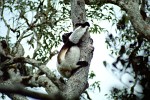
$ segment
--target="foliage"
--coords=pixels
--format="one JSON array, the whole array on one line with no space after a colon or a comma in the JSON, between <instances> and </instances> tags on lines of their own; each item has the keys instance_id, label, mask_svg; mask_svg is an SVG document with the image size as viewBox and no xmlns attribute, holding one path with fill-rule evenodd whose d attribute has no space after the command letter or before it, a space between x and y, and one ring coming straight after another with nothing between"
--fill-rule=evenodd
<instances>
[{"instance_id":1,"label":"foliage","mask_svg":"<svg viewBox=\"0 0 150 100\"><path fill-rule=\"evenodd\" d=\"M111 95L107 97L110 99L117 100L136 100L136 96L133 94L129 94L127 90L128 89L123 89L121 90L117 88L114 87L111 91Z\"/></svg>"},{"instance_id":2,"label":"foliage","mask_svg":"<svg viewBox=\"0 0 150 100\"><path fill-rule=\"evenodd\" d=\"M86 9L86 15L88 18L88 20L92 22L92 27L91 27L89 32L93 33L97 33L99 34L103 32L107 32L107 30L101 26L99 24L100 21L104 20L108 21L112 21L115 22L116 20L116 18L114 10L112 5L102 5L104 6L96 5L89 5L91 6L87 6Z\"/></svg>"},{"instance_id":3,"label":"foliage","mask_svg":"<svg viewBox=\"0 0 150 100\"><path fill-rule=\"evenodd\" d=\"M28 38L27 44L28 43L31 47L31 48L35 49L35 51L33 55L33 58L39 59L43 61L43 62L48 60L50 56L52 48L57 47L60 43L60 34L62 31L66 31L66 28L63 28L61 24L60 26L60 23L64 23L67 18L63 16L63 17L60 15L64 15L66 14L62 11L59 11L57 10L53 7L51 2L49 1L46 2L45 0L39 1L26 0L20 1L12 0L8 0L3 3L1 15L2 16L1 18L4 23L11 32L10 33L15 35L18 42L22 41L23 39ZM9 33L7 33L8 35L7 37L11 38L9 34ZM9 13L10 17L6 17ZM56 26L57 24L57 27L53 27Z\"/></svg>"},{"instance_id":4,"label":"foliage","mask_svg":"<svg viewBox=\"0 0 150 100\"><path fill-rule=\"evenodd\" d=\"M100 93L101 89L100 88L100 81L96 81L90 85L88 90L93 90L98 89ZM94 72L92 70L91 73L89 75L89 79L94 79L96 76Z\"/></svg>"}]
</instances>

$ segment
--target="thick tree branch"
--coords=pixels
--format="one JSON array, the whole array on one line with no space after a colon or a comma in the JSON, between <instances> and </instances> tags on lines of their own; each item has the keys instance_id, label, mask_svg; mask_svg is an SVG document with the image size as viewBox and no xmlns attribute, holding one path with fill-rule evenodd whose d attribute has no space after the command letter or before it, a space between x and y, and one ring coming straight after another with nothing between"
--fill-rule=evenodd
<instances>
[{"instance_id":1,"label":"thick tree branch","mask_svg":"<svg viewBox=\"0 0 150 100\"><path fill-rule=\"evenodd\" d=\"M120 6L125 9L125 10L127 13L133 26L138 33L142 35L145 35L145 39L146 37L150 42L150 25L145 21L144 20L141 15L140 13L139 6L138 2L134 2L131 0L129 0L128 3L122 2L117 3L120 5L118 6Z\"/></svg>"},{"instance_id":2,"label":"thick tree branch","mask_svg":"<svg viewBox=\"0 0 150 100\"><path fill-rule=\"evenodd\" d=\"M10 88L7 88L7 86L10 86L11 88L12 84L13 86L12 81L8 80L4 82L1 82L0 85L0 91L1 93L5 93L7 96L13 100L29 100L24 96L23 96L16 94L6 93L2 91L6 91ZM6 90L2 90L5 88L6 88ZM2 86L3 89L1 89Z\"/></svg>"},{"instance_id":3,"label":"thick tree branch","mask_svg":"<svg viewBox=\"0 0 150 100\"><path fill-rule=\"evenodd\" d=\"M27 63L32 65L36 67L42 71L50 80L54 82L55 85L55 82L58 86L60 84L62 88L63 86L64 85L59 83L62 83L57 79L55 73L54 75L52 71L51 73L51 70L45 65L41 63L43 62L32 59L23 57L14 57L16 58L11 58L9 61L5 62L4 61L1 65L0 63L1 67L0 68L1 70L5 65L5 67L12 64L19 63Z\"/></svg>"},{"instance_id":4,"label":"thick tree branch","mask_svg":"<svg viewBox=\"0 0 150 100\"><path fill-rule=\"evenodd\" d=\"M16 58L11 58L9 61L1 63L0 65L1 65L0 69L1 69L5 66L6 66L17 63L27 63L37 67L39 69L46 74L49 79L53 80L57 77L44 65L43 65L41 61L38 61L33 59L22 57L14 57Z\"/></svg>"},{"instance_id":5,"label":"thick tree branch","mask_svg":"<svg viewBox=\"0 0 150 100\"><path fill-rule=\"evenodd\" d=\"M10 80L9 84L2 85L3 83L0 85L0 92L2 93L9 94L13 93L14 94L18 94L31 97L38 99L45 100L57 100L53 98L55 98L55 97L47 95L47 94L40 93L25 89L23 86L18 84L14 85L11 83L11 82Z\"/></svg>"},{"instance_id":6,"label":"thick tree branch","mask_svg":"<svg viewBox=\"0 0 150 100\"><path fill-rule=\"evenodd\" d=\"M46 77L44 76L31 76L27 78L26 76L26 78L22 77L21 76L16 74L13 69L10 69L9 72L10 76L11 74L11 79L4 82L1 82L0 85L0 92L3 93L7 94L10 98L19 98L21 98L16 100L25 100L26 100L24 96L28 96L31 97L43 100L56 100L61 99L61 100L63 99L61 95L61 93L55 84L53 84L53 82ZM22 83L26 85L27 83L28 85L26 86L32 86L30 87L35 86L39 87L41 86L45 88L48 94L48 95L46 94L34 92L29 90L25 89L26 88L19 83ZM21 96L22 94L23 96ZM15 100L17 99L13 99ZM20 95L17 95L18 94Z\"/></svg>"},{"instance_id":7,"label":"thick tree branch","mask_svg":"<svg viewBox=\"0 0 150 100\"><path fill-rule=\"evenodd\" d=\"M93 4L98 4L100 3L102 5L108 3L114 4L119 6L124 10L126 11L133 26L138 33L145 36L146 40L147 38L149 42L150 40L150 25L145 21L144 20L141 15L140 13L139 4L139 0L85 0L86 4L90 5Z\"/></svg>"},{"instance_id":8,"label":"thick tree branch","mask_svg":"<svg viewBox=\"0 0 150 100\"><path fill-rule=\"evenodd\" d=\"M17 94L9 94L11 95L7 94L7 96L11 98L13 100L28 100L27 97Z\"/></svg>"}]
</instances>

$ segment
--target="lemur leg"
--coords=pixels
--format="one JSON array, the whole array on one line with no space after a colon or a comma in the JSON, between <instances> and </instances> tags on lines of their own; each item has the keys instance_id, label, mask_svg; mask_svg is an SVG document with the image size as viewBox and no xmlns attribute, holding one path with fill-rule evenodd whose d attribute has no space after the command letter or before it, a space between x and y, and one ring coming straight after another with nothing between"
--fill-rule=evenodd
<instances>
[{"instance_id":1,"label":"lemur leg","mask_svg":"<svg viewBox=\"0 0 150 100\"><path fill-rule=\"evenodd\" d=\"M78 61L77 64L78 65L82 67L84 67L88 66L88 62L86 61Z\"/></svg>"},{"instance_id":2,"label":"lemur leg","mask_svg":"<svg viewBox=\"0 0 150 100\"><path fill-rule=\"evenodd\" d=\"M73 75L79 68L88 66L88 62L86 61L78 61L77 64L79 67L75 68L77 69L72 70L71 74Z\"/></svg>"}]
</instances>

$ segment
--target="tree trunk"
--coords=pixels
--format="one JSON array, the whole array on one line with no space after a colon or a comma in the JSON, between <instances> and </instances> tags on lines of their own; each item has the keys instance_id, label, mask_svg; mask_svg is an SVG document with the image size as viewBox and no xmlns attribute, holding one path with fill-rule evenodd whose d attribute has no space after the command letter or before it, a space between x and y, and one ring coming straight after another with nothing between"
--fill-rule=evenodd
<instances>
[{"instance_id":1,"label":"tree trunk","mask_svg":"<svg viewBox=\"0 0 150 100\"><path fill-rule=\"evenodd\" d=\"M80 60L84 60L88 62L89 64L88 66L80 68L75 74L70 77L65 87L64 94L66 98L66 99L71 100L79 98L80 95L84 92L87 87L88 89L88 75L90 62L93 56L93 49L94 49L92 45L92 41L93 42L91 38L90 39L90 35L88 31L84 36L82 40L81 47L80 45L81 53ZM71 15L73 26L77 23L81 23L86 22L85 4L84 0L71 0Z\"/></svg>"}]
</instances>

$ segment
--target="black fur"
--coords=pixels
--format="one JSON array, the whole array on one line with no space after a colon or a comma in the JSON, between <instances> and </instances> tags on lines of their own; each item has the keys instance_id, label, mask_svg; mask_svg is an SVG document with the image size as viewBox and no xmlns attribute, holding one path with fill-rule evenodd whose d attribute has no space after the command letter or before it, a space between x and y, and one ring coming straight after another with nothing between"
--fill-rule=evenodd
<instances>
[{"instance_id":1,"label":"black fur","mask_svg":"<svg viewBox=\"0 0 150 100\"><path fill-rule=\"evenodd\" d=\"M88 62L86 61L79 61L78 60L77 65L84 66L88 66Z\"/></svg>"},{"instance_id":2,"label":"black fur","mask_svg":"<svg viewBox=\"0 0 150 100\"><path fill-rule=\"evenodd\" d=\"M81 27L89 26L91 25L87 22L83 23L76 23L75 26L76 27L82 26Z\"/></svg>"},{"instance_id":3,"label":"black fur","mask_svg":"<svg viewBox=\"0 0 150 100\"><path fill-rule=\"evenodd\" d=\"M78 60L77 65L79 65L81 66L73 70L72 69L72 73L71 71L72 75L79 69L83 67L84 67L88 66L88 62L86 61L79 61Z\"/></svg>"},{"instance_id":4,"label":"black fur","mask_svg":"<svg viewBox=\"0 0 150 100\"><path fill-rule=\"evenodd\" d=\"M62 40L64 44L65 43L68 41L69 37L72 33L72 32L68 33L64 33L62 36Z\"/></svg>"}]
</instances>

